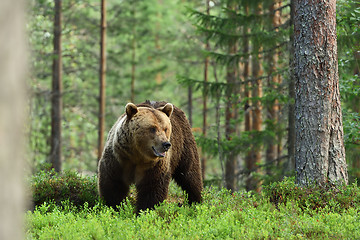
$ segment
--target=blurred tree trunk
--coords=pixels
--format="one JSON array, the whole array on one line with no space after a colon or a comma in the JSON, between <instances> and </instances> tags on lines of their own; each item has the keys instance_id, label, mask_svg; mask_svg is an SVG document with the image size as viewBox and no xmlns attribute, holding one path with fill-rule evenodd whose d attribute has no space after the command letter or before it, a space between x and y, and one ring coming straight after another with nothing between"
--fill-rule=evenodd
<instances>
[{"instance_id":1,"label":"blurred tree trunk","mask_svg":"<svg viewBox=\"0 0 360 240\"><path fill-rule=\"evenodd\" d=\"M228 141L231 140L232 136L236 133L236 125L230 121L236 120L236 97L233 97L238 94L236 84L237 64L232 63L227 65L226 76L227 87L226 94L225 99L226 97L225 118L225 136ZM227 189L235 191L236 189L236 179L237 159L237 155L232 152L227 154L227 158L225 164L225 180ZM237 41L229 41L228 52L229 55L237 53ZM235 9L229 2L228 9ZM233 18L232 13L229 13L229 19Z\"/></svg>"},{"instance_id":2,"label":"blurred tree trunk","mask_svg":"<svg viewBox=\"0 0 360 240\"><path fill-rule=\"evenodd\" d=\"M249 37L247 37L249 34L249 30L250 29L245 26L244 25L243 32L245 37L243 39L243 52L245 57L244 64L243 78L245 82L244 89L245 101L244 112L245 110L244 128L246 132L250 132L252 129L252 109L250 105L251 91L251 82L249 81L250 71L250 57L249 50L250 52L249 43ZM247 151L245 158L245 166L247 170L254 169L253 163L254 161L252 157L253 156L252 151ZM249 7L246 7L245 11L247 16L249 13Z\"/></svg>"},{"instance_id":3,"label":"blurred tree trunk","mask_svg":"<svg viewBox=\"0 0 360 240\"><path fill-rule=\"evenodd\" d=\"M340 100L337 55L336 24L336 0L323 1L307 0L295 0L294 5L294 41L295 47L294 51L295 91L295 117L296 145L295 158L298 184L305 185L312 181L319 184L341 182L348 183L348 177L343 138L343 132L341 106Z\"/></svg>"},{"instance_id":4,"label":"blurred tree trunk","mask_svg":"<svg viewBox=\"0 0 360 240\"><path fill-rule=\"evenodd\" d=\"M156 24L155 42L155 47L158 53L161 50L159 33L161 30L160 24L158 21ZM155 77L155 81L157 84L161 84L162 82L162 74L160 70L159 72L157 72ZM161 58L158 56L156 56L156 62L158 66L161 64ZM157 12L157 17L159 20L162 19L162 15L160 11ZM163 5L163 1L162 0L158 0L158 4L161 5Z\"/></svg>"},{"instance_id":5,"label":"blurred tree trunk","mask_svg":"<svg viewBox=\"0 0 360 240\"><path fill-rule=\"evenodd\" d=\"M25 1L0 0L0 7L0 86L0 117L0 187L1 191L0 198L0 240L19 240L24 239L24 228L23 223L24 219L25 199L24 177L25 173L24 149L25 139L24 139L26 111L26 91L25 82L27 75L27 43L25 33L26 18L25 15Z\"/></svg>"},{"instance_id":6,"label":"blurred tree trunk","mask_svg":"<svg viewBox=\"0 0 360 240\"><path fill-rule=\"evenodd\" d=\"M207 103L208 99L207 95L208 91L207 87L208 77L209 61L209 57L207 56L204 61L204 81L203 100L203 125L202 132L204 137L206 137L207 133ZM202 175L203 179L205 178L206 162L206 155L202 151L201 157ZM211 0L206 0L206 14L210 16L210 10L209 1ZM206 40L205 46L205 50L208 51L210 50L209 40Z\"/></svg>"},{"instance_id":7,"label":"blurred tree trunk","mask_svg":"<svg viewBox=\"0 0 360 240\"><path fill-rule=\"evenodd\" d=\"M277 91L281 81L281 76L278 74L274 74L277 70L278 58L279 58L278 53L274 50L275 51L270 53L268 61L269 65L269 70L268 87ZM280 136L276 136L278 137L277 141L272 141L267 144L266 155L266 161L267 165L266 172L268 175L273 174L270 167L275 159L279 157L281 149L281 145ZM271 130L276 131L276 127L278 124L278 117L280 109L279 101L276 98L270 105L269 103L267 109L268 115L268 119L271 124ZM269 8L270 16L272 23L272 25L277 33L278 29L276 28L281 25L280 11L274 11L281 6L281 0L273 0Z\"/></svg>"},{"instance_id":8,"label":"blurred tree trunk","mask_svg":"<svg viewBox=\"0 0 360 240\"><path fill-rule=\"evenodd\" d=\"M100 87L99 100L99 115L98 138L98 161L101 157L104 145L105 118L105 103L106 75L106 0L101 0L101 29L100 33L101 37L100 44L100 73L99 71L100 79L100 84L99 89Z\"/></svg>"},{"instance_id":9,"label":"blurred tree trunk","mask_svg":"<svg viewBox=\"0 0 360 240\"><path fill-rule=\"evenodd\" d=\"M288 85L289 91L289 96L290 100L288 108L288 165L286 170L290 173L295 170L295 115L294 110L295 104L294 106L295 95L294 62L294 35L292 32L290 35L290 43L289 50L290 48L289 65L289 81ZM294 0L290 0L290 26L293 26L294 4Z\"/></svg>"},{"instance_id":10,"label":"blurred tree trunk","mask_svg":"<svg viewBox=\"0 0 360 240\"><path fill-rule=\"evenodd\" d=\"M62 50L61 46L62 28L62 0L55 0L54 33L54 49L53 58L52 81L52 91L51 100L52 104L51 117L51 148L50 159L52 166L57 172L61 172L62 160L61 162L62 154L61 128L62 110Z\"/></svg>"},{"instance_id":11,"label":"blurred tree trunk","mask_svg":"<svg viewBox=\"0 0 360 240\"><path fill-rule=\"evenodd\" d=\"M255 80L253 83L252 92L252 105L253 109L252 114L252 129L256 131L261 131L262 129L263 118L262 117L262 109L263 109L260 98L261 99L263 95L263 84L261 78L263 74L263 69L261 61L261 57L259 53L256 57L255 55L252 60L252 75ZM253 190L260 191L260 181L252 174L258 171L253 171L256 167L261 162L261 158L262 148L260 145L254 145L253 147L251 167L249 170L252 171L246 183L246 190ZM262 15L262 5L258 4L255 11L255 15ZM254 44L255 52L262 52L262 45L255 46Z\"/></svg>"},{"instance_id":12,"label":"blurred tree trunk","mask_svg":"<svg viewBox=\"0 0 360 240\"><path fill-rule=\"evenodd\" d=\"M130 100L133 104L135 101L135 83L136 65L136 34L135 25L135 21L131 24L133 24L132 34L131 51L132 51L131 56L132 56L131 59L131 98ZM133 9L131 10L131 14L134 20L135 18L135 7L137 6L133 6Z\"/></svg>"}]
</instances>

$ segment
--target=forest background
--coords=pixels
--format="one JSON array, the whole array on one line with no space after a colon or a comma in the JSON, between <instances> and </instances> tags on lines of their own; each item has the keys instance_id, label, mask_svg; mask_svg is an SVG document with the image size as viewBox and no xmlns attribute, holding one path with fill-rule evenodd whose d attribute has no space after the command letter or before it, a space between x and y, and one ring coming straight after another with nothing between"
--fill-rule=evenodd
<instances>
[{"instance_id":1,"label":"forest background","mask_svg":"<svg viewBox=\"0 0 360 240\"><path fill-rule=\"evenodd\" d=\"M106 53L107 58L106 79L105 137L111 126L122 113L127 102L139 103L148 100L165 100L183 109L192 125L199 149L203 166L205 183L223 185L233 190L244 188L248 190L259 189L262 184L281 179L286 175L294 175L294 162L291 138L292 121L290 115L293 105L291 64L292 40L292 22L289 1L187 1L147 0L119 1L107 0ZM98 158L100 39L100 2L93 0L85 1L70 0L63 1L62 10L62 99L63 103L61 120L62 134L62 169L67 170L71 169L88 174L95 174ZM31 51L30 105L28 163L33 173L48 168L51 161L51 116L53 45L54 35L54 0L32 0L30 4L28 27ZM360 178L359 83L359 38L360 7L358 1L337 0L337 20L339 75L345 137L346 156L350 182Z\"/></svg>"}]
</instances>

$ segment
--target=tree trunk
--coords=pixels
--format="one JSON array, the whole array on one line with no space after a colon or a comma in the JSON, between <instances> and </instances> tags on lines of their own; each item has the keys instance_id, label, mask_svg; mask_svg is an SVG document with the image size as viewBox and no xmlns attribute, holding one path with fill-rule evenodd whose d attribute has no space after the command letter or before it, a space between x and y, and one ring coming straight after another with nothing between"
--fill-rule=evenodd
<instances>
[{"instance_id":1,"label":"tree trunk","mask_svg":"<svg viewBox=\"0 0 360 240\"><path fill-rule=\"evenodd\" d=\"M62 109L62 50L61 46L62 28L62 0L55 0L54 32L54 54L53 58L52 81L52 95L51 102L52 100L51 121L51 151L50 158L52 166L55 170L55 171L60 172L62 163L61 161L62 155L61 127Z\"/></svg>"},{"instance_id":2,"label":"tree trunk","mask_svg":"<svg viewBox=\"0 0 360 240\"><path fill-rule=\"evenodd\" d=\"M209 59L208 55L204 61L204 80L203 99L203 125L202 132L204 137L206 137L207 133L207 102L208 100L207 95L208 91L207 87L208 77ZM202 174L202 178L205 179L206 160L207 160L205 155L202 151L201 158ZM206 14L210 16L210 11L209 0L206 0ZM207 39L205 45L205 50L209 52L210 47L209 42Z\"/></svg>"},{"instance_id":3,"label":"tree trunk","mask_svg":"<svg viewBox=\"0 0 360 240\"><path fill-rule=\"evenodd\" d=\"M251 91L251 84L249 80L250 72L250 61L249 49L250 51L249 44L249 37L245 37L243 39L243 48L244 56L246 56L244 60L244 65L243 78L245 82L244 88L244 92L245 98L246 99L244 108L245 114L244 128L246 132L250 132L252 129L252 109L250 105ZM253 157L252 150L246 153L245 160L245 167L249 170L254 168L253 163L254 162ZM245 25L243 31L244 35L245 36L249 34L249 30ZM246 7L246 15L250 14L249 13L249 7Z\"/></svg>"},{"instance_id":4,"label":"tree trunk","mask_svg":"<svg viewBox=\"0 0 360 240\"><path fill-rule=\"evenodd\" d=\"M99 89L100 87L99 100L99 116L98 139L98 161L101 157L104 145L105 118L105 106L106 72L106 0L102 0L101 3L101 29L100 36L101 34L100 49L100 73L99 71L100 79L100 84Z\"/></svg>"},{"instance_id":5,"label":"tree trunk","mask_svg":"<svg viewBox=\"0 0 360 240\"><path fill-rule=\"evenodd\" d=\"M133 24L132 34L131 51L132 49L131 66L131 102L134 103L135 101L135 82L136 64L136 35L135 24L135 20ZM134 20L135 18L135 7L137 6L133 6L134 9L132 9L131 14Z\"/></svg>"},{"instance_id":6,"label":"tree trunk","mask_svg":"<svg viewBox=\"0 0 360 240\"><path fill-rule=\"evenodd\" d=\"M157 14L157 19L159 20L156 24L155 42L155 47L158 53L161 49L160 42L160 32L161 28L160 23L159 21L162 19L162 15L160 11L158 11ZM155 77L155 81L157 84L161 84L162 82L162 74L160 70L159 72L157 72ZM156 56L156 60L157 66L159 66L161 62L161 58L158 56ZM160 6L163 5L163 1L162 0L158 0L158 3Z\"/></svg>"},{"instance_id":7,"label":"tree trunk","mask_svg":"<svg viewBox=\"0 0 360 240\"><path fill-rule=\"evenodd\" d=\"M25 189L24 184L25 178L24 135L26 123L26 96L27 98L25 83L27 76L27 44L25 33L26 18L25 13L25 1L0 0L0 7L0 86L0 117L0 187L1 191L0 198L0 240L19 240L24 239L24 228L23 223L25 204Z\"/></svg>"},{"instance_id":8,"label":"tree trunk","mask_svg":"<svg viewBox=\"0 0 360 240\"><path fill-rule=\"evenodd\" d=\"M262 117L262 110L263 108L260 100L263 96L263 84L260 78L263 74L263 69L261 61L261 57L259 53L258 56L254 56L252 60L252 75L255 80L253 87L252 95L253 99L252 123L252 129L256 131L261 131L262 129L263 118ZM256 146L253 146L252 159L253 159L249 170L255 172L257 171L253 171L258 164L260 164L261 160L262 147L260 145ZM260 181L252 174L251 174L246 184L246 190L253 190L260 191ZM262 6L263 5L259 4L256 9L256 14L261 16L262 12ZM258 46L254 46L258 52L262 52L262 46L260 45ZM254 98L259 98L255 100Z\"/></svg>"},{"instance_id":9,"label":"tree trunk","mask_svg":"<svg viewBox=\"0 0 360 240\"><path fill-rule=\"evenodd\" d=\"M136 65L135 60L136 62L136 44L135 35L133 35L132 44L132 52L131 75L131 102L135 103L135 81Z\"/></svg>"},{"instance_id":10,"label":"tree trunk","mask_svg":"<svg viewBox=\"0 0 360 240\"><path fill-rule=\"evenodd\" d=\"M294 51L295 91L295 116L296 146L295 157L297 176L297 182L303 185L313 182L320 184L328 182L334 183L341 182L348 183L348 178L343 139L343 132L339 88L337 56L336 25L336 1L295 0L294 5L294 41L295 47Z\"/></svg>"},{"instance_id":11,"label":"tree trunk","mask_svg":"<svg viewBox=\"0 0 360 240\"><path fill-rule=\"evenodd\" d=\"M237 64L231 64L227 66L227 73L226 77L227 85L226 97L225 120L225 136L228 141L231 140L232 136L236 133L236 126L230 122L231 120L235 120L236 116L236 102L234 98L234 95L238 94L236 90L236 74ZM232 152L227 154L227 158L225 164L225 180L227 189L235 191L236 189L236 183L237 155ZM235 54L237 51L237 42L229 42L228 54ZM232 12L229 15L230 19L232 16ZM229 9L233 9L233 7L229 6Z\"/></svg>"},{"instance_id":12,"label":"tree trunk","mask_svg":"<svg viewBox=\"0 0 360 240\"><path fill-rule=\"evenodd\" d=\"M295 170L295 114L294 110L295 104L294 106L295 94L295 85L294 80L295 82L294 73L294 36L292 33L290 36L290 43L289 50L290 48L289 65L289 79L288 88L290 101L288 107L288 165L286 170L291 173ZM290 7L290 26L293 26L293 20L294 0L291 0Z\"/></svg>"},{"instance_id":13,"label":"tree trunk","mask_svg":"<svg viewBox=\"0 0 360 240\"><path fill-rule=\"evenodd\" d=\"M281 80L280 74L274 74L277 70L278 58L279 58L278 54L275 49L275 51L270 53L268 61L269 65L269 70L268 87L277 91L279 85ZM266 155L266 161L267 165L266 172L269 175L273 174L270 167L276 158L278 158L281 150L279 146L281 146L280 142L276 143L276 141L272 141L267 144ZM267 108L268 116L268 120L271 122L272 128L271 130L275 131L278 124L278 116L280 108L279 103L276 98L273 103L269 104ZM281 6L281 0L273 0L272 4L271 4L269 9L272 25L277 33L276 27L280 26L281 22L280 11L274 11ZM281 137L277 136L277 141L279 141Z\"/></svg>"}]
</instances>

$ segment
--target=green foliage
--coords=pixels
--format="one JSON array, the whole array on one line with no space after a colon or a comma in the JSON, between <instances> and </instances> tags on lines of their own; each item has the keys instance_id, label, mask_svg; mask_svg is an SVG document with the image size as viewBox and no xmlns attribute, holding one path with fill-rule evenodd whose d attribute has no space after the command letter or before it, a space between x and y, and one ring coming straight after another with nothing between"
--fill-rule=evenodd
<instances>
[{"instance_id":1,"label":"green foliage","mask_svg":"<svg viewBox=\"0 0 360 240\"><path fill-rule=\"evenodd\" d=\"M282 181L273 183L264 187L264 196L277 206L289 204L296 204L300 209L308 211L310 214L313 210L318 211L325 209L333 212L342 213L351 208L360 209L360 190L356 183L349 185L344 185L336 186L329 184L324 186L314 185L303 187L297 185L294 178L286 178Z\"/></svg>"},{"instance_id":2,"label":"green foliage","mask_svg":"<svg viewBox=\"0 0 360 240\"><path fill-rule=\"evenodd\" d=\"M35 175L31 177L30 182L32 192L32 196L33 200L35 206L39 206L45 203L51 203L55 204L59 206L64 202L68 201L71 205L76 206L82 206L86 203L87 205L91 207L95 206L99 199L97 187L97 182L95 177L88 177L80 176L77 172L66 171L63 173L57 173L53 170L49 171L41 171Z\"/></svg>"},{"instance_id":3,"label":"green foliage","mask_svg":"<svg viewBox=\"0 0 360 240\"><path fill-rule=\"evenodd\" d=\"M131 67L135 66L135 101L140 102L147 99L170 101L185 110L188 105L186 87L192 94L192 121L194 129L202 126L202 94L208 96L208 124L207 139L201 137L197 138L198 144L209 157L208 166L213 165L214 172L219 176L219 160L214 158L235 151L244 156L250 148L250 144L266 146L270 141L285 144L287 124L287 105L291 100L286 95L286 86L288 78L289 38L292 30L288 20L289 10L288 1L283 2L281 12L284 23L275 29L272 25L269 7L272 1L255 0L235 1L213 1L209 17L204 10L205 4L198 1L159 1L155 0L143 1L136 0L126 1L108 0L107 5L107 23L106 132L123 112L124 105L130 100ZM98 79L99 59L99 39L100 5L98 0L81 1L71 0L63 2L63 89L63 169L70 169L96 171L97 158ZM29 6L29 14L27 27L31 52L30 57L32 73L29 79L30 96L28 133L29 137L29 161L34 171L40 168L45 162L49 162L51 123L51 86L54 2L50 0L31 0ZM343 108L346 155L350 173L355 178L360 176L358 165L359 161L359 76L355 74L359 67L359 60L355 56L359 49L359 6L357 0L337 0L337 31L338 37L340 86ZM280 122L265 121L264 131L258 133L242 131L238 136L233 136L232 141L227 141L224 136L224 108L227 98L228 89L244 87L244 83L252 83L256 80L263 81L264 96L260 98L254 97L248 99L240 94L231 97L239 100L238 108L243 110L245 101L261 101L265 109L276 102L281 106ZM247 79L238 78L232 85L225 82L227 66L246 62L251 54L253 60L260 54L263 61L264 75L257 79L249 75ZM276 86L267 84L268 77L280 73L284 82ZM266 58L275 53L280 53L276 70L272 69ZM208 83L203 84L204 57L209 57ZM239 120L230 122L242 129L244 111L239 110ZM236 41L237 51L228 55L228 46ZM250 46L249 52L244 52L243 39L248 39ZM261 2L263 6L263 14L256 14L255 10ZM220 123L216 122L215 110L219 106ZM203 49L206 41L210 42L210 49ZM267 174L267 181L272 181L273 174ZM220 142L217 141L217 127L220 132ZM131 57L135 52L135 60ZM229 6L235 6L233 11Z\"/></svg>"},{"instance_id":4,"label":"green foliage","mask_svg":"<svg viewBox=\"0 0 360 240\"><path fill-rule=\"evenodd\" d=\"M360 104L360 75L359 77L360 63L359 53L360 47L359 43L360 33L360 7L357 0L339 0L337 3L337 26L339 57L339 72L340 90L342 102L344 133L344 141L346 149L346 157L348 165L350 179L359 182L360 178L359 161L360 163L360 127Z\"/></svg>"},{"instance_id":5,"label":"green foliage","mask_svg":"<svg viewBox=\"0 0 360 240\"><path fill-rule=\"evenodd\" d=\"M204 201L200 204L178 206L178 202L166 201L158 206L154 210L143 212L138 216L134 214L132 204L128 201L124 202L117 211L99 204L92 207L74 208L65 205L61 207L46 203L36 208L35 212L27 212L26 217L27 239L299 239L303 238L308 239L359 239L360 231L358 227L359 211L359 204L348 205L340 211L335 208L325 207L314 211L309 208L304 212L298 203L303 199L295 198L287 204L280 204L276 205L269 200L269 195L261 196L245 192L238 192L232 193L228 190L209 187L205 189L203 195ZM359 189L354 185L346 189L340 190L333 204L337 201L340 209L344 200L350 196L359 196ZM283 182L277 184L278 192L284 192L288 189L294 189L295 184L290 185L292 180L288 179ZM276 191L275 185L269 187L272 191ZM357 192L352 195L353 191Z\"/></svg>"}]
</instances>

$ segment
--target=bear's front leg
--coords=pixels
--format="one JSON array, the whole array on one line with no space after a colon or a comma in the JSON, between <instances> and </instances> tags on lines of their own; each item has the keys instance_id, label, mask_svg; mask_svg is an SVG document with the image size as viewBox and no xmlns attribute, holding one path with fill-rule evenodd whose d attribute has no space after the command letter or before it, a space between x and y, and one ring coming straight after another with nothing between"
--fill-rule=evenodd
<instances>
[{"instance_id":1,"label":"bear's front leg","mask_svg":"<svg viewBox=\"0 0 360 240\"><path fill-rule=\"evenodd\" d=\"M164 173L160 171L156 168L147 171L144 176L140 182L136 184L137 194L137 212L139 213L141 210L152 209L154 208L154 206L164 201L167 197L170 180L171 179L170 174L166 172Z\"/></svg>"},{"instance_id":2,"label":"bear's front leg","mask_svg":"<svg viewBox=\"0 0 360 240\"><path fill-rule=\"evenodd\" d=\"M100 198L104 200L106 205L112 207L116 210L116 206L120 204L127 196L129 191L129 185L124 182L121 178L121 175L117 179L113 176L118 176L112 171L117 170L117 172L121 172L118 165L114 164L110 170L106 169L104 161L101 161L99 165L98 185Z\"/></svg>"},{"instance_id":3,"label":"bear's front leg","mask_svg":"<svg viewBox=\"0 0 360 240\"><path fill-rule=\"evenodd\" d=\"M107 206L112 207L116 210L116 206L120 204L127 196L129 191L129 186L121 181L115 181L110 179L106 179L100 178L99 181L99 188L100 198L102 198Z\"/></svg>"}]
</instances>

